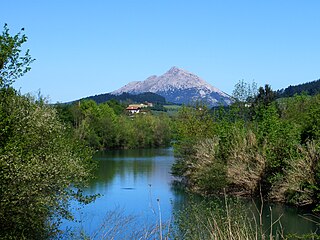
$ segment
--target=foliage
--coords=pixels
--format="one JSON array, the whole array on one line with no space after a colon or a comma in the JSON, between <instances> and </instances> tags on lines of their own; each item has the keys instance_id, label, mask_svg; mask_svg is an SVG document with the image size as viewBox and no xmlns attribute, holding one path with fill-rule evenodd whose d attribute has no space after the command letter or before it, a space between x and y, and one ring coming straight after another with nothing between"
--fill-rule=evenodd
<instances>
[{"instance_id":1,"label":"foliage","mask_svg":"<svg viewBox=\"0 0 320 240\"><path fill-rule=\"evenodd\" d=\"M233 91L232 96L236 103L237 102L242 102L240 103L250 102L257 94L257 86L255 82L252 82L252 84L247 83L243 80L240 80L235 86L234 90Z\"/></svg>"},{"instance_id":2,"label":"foliage","mask_svg":"<svg viewBox=\"0 0 320 240\"><path fill-rule=\"evenodd\" d=\"M116 95L109 93L102 94L88 97L81 100L92 100L96 102L97 104L104 103L111 100L115 100L121 102L127 103L142 102L150 102L156 104L160 104L162 105L166 103L166 102L165 98L157 94L149 92L145 92L147 93L134 94L126 93L119 94L121 95Z\"/></svg>"},{"instance_id":3,"label":"foliage","mask_svg":"<svg viewBox=\"0 0 320 240\"><path fill-rule=\"evenodd\" d=\"M27 36L21 33L25 30L23 29L20 30L22 31L13 36L10 35L8 26L5 23L4 29L0 37L0 88L9 86L16 80L30 70L30 64L34 61L31 57L27 49L23 55L21 48L23 44L27 41Z\"/></svg>"},{"instance_id":4,"label":"foliage","mask_svg":"<svg viewBox=\"0 0 320 240\"><path fill-rule=\"evenodd\" d=\"M194 191L201 192L205 192L211 193L215 191L219 191L226 186L226 167L219 157L217 151L219 151L218 145L219 143L219 139L214 138L212 139L205 139L199 142L194 148L195 152L193 157L186 160L187 170L183 176L189 179L189 185Z\"/></svg>"},{"instance_id":5,"label":"foliage","mask_svg":"<svg viewBox=\"0 0 320 240\"><path fill-rule=\"evenodd\" d=\"M68 211L68 203L71 198L85 203L91 199L82 196L80 189L90 177L91 161L91 152L76 141L68 134L68 130L59 120L54 109L46 104L39 104L29 97L20 96L11 89L1 89L0 113L1 144L0 155L0 199L0 221L1 229L0 238L12 237L16 238L41 239L48 237L55 232L61 218L73 218Z\"/></svg>"},{"instance_id":6,"label":"foliage","mask_svg":"<svg viewBox=\"0 0 320 240\"><path fill-rule=\"evenodd\" d=\"M240 82L237 86L238 100L231 107L227 108L214 109L214 111L200 111L196 108L185 107L180 110L176 121L176 136L175 150L177 158L172 168L173 174L182 178L189 188L204 195L219 193L225 187L228 193L240 195L255 195L261 191L267 198L296 205L314 205L319 204L320 196L319 192L320 176L319 159L320 121L320 94L312 97L304 95L286 99L275 100L275 94L269 85L260 88L257 94L252 98L248 97L249 90L244 90L248 85ZM245 107L244 103L251 103Z\"/></svg>"},{"instance_id":7,"label":"foliage","mask_svg":"<svg viewBox=\"0 0 320 240\"><path fill-rule=\"evenodd\" d=\"M110 108L112 108L114 112L116 115L120 115L124 113L126 106L126 105L121 103L118 101L114 99L111 99L106 102Z\"/></svg>"},{"instance_id":8,"label":"foliage","mask_svg":"<svg viewBox=\"0 0 320 240\"><path fill-rule=\"evenodd\" d=\"M320 92L320 79L313 81L297 85L293 86L290 85L290 86L284 89L277 91L277 95L279 98L292 97L297 94L300 94L298 95L305 93L305 94L313 96L319 94Z\"/></svg>"},{"instance_id":9,"label":"foliage","mask_svg":"<svg viewBox=\"0 0 320 240\"><path fill-rule=\"evenodd\" d=\"M150 106L150 110L155 111L167 112L167 110L163 105L159 104L154 104L151 108Z\"/></svg>"},{"instance_id":10,"label":"foliage","mask_svg":"<svg viewBox=\"0 0 320 240\"><path fill-rule=\"evenodd\" d=\"M116 116L112 108L111 109L107 103L102 104L98 106L93 100L80 101L79 104L74 106L73 113L74 123L76 127L75 132L76 137L87 142L89 146L94 147L92 148L100 149L108 143L111 142L113 131L114 122Z\"/></svg>"},{"instance_id":11,"label":"foliage","mask_svg":"<svg viewBox=\"0 0 320 240\"><path fill-rule=\"evenodd\" d=\"M214 123L208 113L209 111L205 106L191 107L184 106L178 109L178 115L175 120L175 125L174 129L175 133L175 138L177 142L175 146L176 161L172 168L172 174L179 176L183 176L188 168L187 162L189 161L188 158L192 158L195 153L195 146L197 142L201 139L210 139L214 136L213 131L214 127Z\"/></svg>"},{"instance_id":12,"label":"foliage","mask_svg":"<svg viewBox=\"0 0 320 240\"><path fill-rule=\"evenodd\" d=\"M161 114L158 116L154 116L148 113L144 114L140 114L133 116L128 116L119 112L121 112L119 104L114 100L99 104L98 104L92 100L82 100L71 105L61 104L56 105L60 118L67 123L73 126L76 137L85 141L90 146L95 149L100 150L114 148L143 148L165 146L169 144L171 140L171 121L167 115Z\"/></svg>"},{"instance_id":13,"label":"foliage","mask_svg":"<svg viewBox=\"0 0 320 240\"><path fill-rule=\"evenodd\" d=\"M234 136L231 140L230 152L228 156L227 169L227 175L229 183L234 192L238 195L247 195L251 196L256 194L266 169L266 159L265 146L260 147L256 135L251 130L247 130L243 128L237 128L233 127Z\"/></svg>"},{"instance_id":14,"label":"foliage","mask_svg":"<svg viewBox=\"0 0 320 240\"><path fill-rule=\"evenodd\" d=\"M83 196L81 189L87 182L91 176L92 162L91 158L92 152L79 141L75 140L68 128L60 122L55 110L41 98L37 99L21 95L9 86L16 80L30 70L29 64L33 61L27 50L24 56L20 56L22 44L26 42L27 38L19 33L11 37L6 24L0 39L0 200L0 239L44 239L53 237L57 234L58 226L62 218L73 219L68 210L69 200L73 199L87 204L94 198Z\"/></svg>"},{"instance_id":15,"label":"foliage","mask_svg":"<svg viewBox=\"0 0 320 240\"><path fill-rule=\"evenodd\" d=\"M249 107L252 106L253 103L257 96L258 92L256 83L254 82L251 84L244 82L244 80L240 80L235 86L232 96L234 100L233 104L229 108L229 109L233 116L232 117L240 118L244 120L247 120L251 118L251 112Z\"/></svg>"},{"instance_id":16,"label":"foliage","mask_svg":"<svg viewBox=\"0 0 320 240\"><path fill-rule=\"evenodd\" d=\"M270 198L279 201L284 202L286 201L290 203L297 204L301 206L309 205L313 204L316 199L314 195L315 195L314 188L317 188L317 170L320 157L319 147L313 142L308 142L305 147L301 146L298 147L297 151L299 155L296 159L291 159L291 160L287 169L286 167L284 180L276 183L273 187L270 193Z\"/></svg>"},{"instance_id":17,"label":"foliage","mask_svg":"<svg viewBox=\"0 0 320 240\"><path fill-rule=\"evenodd\" d=\"M275 219L265 223L261 218L262 210L254 209L251 215L239 199L227 198L226 195L224 199L218 199L206 198L201 201L197 200L191 199L189 204L184 208L175 214L175 221L178 229L175 234L176 238L174 239L189 239L196 240L200 239L231 240L239 240L246 239L250 240L267 239L286 239L281 228L274 229L274 225L278 223L280 219ZM270 214L272 214L271 209L270 210Z\"/></svg>"},{"instance_id":18,"label":"foliage","mask_svg":"<svg viewBox=\"0 0 320 240\"><path fill-rule=\"evenodd\" d=\"M261 105L265 106L270 104L271 102L275 100L276 96L276 93L272 90L270 85L266 84L264 88L262 87L261 86L258 90L258 93L255 98L254 101L255 104L257 105Z\"/></svg>"}]
</instances>

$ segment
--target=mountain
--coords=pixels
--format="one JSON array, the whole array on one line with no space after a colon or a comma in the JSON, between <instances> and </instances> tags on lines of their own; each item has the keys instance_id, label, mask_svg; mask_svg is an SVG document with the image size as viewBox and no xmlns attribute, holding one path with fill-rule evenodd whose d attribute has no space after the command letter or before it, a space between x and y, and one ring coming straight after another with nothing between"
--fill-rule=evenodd
<instances>
[{"instance_id":1,"label":"mountain","mask_svg":"<svg viewBox=\"0 0 320 240\"><path fill-rule=\"evenodd\" d=\"M160 76L156 76L154 75L149 77L143 81L139 81L131 82L123 87L117 90L112 92L112 94L119 95L123 93L137 94L145 92L152 92L165 97L166 101L179 104L190 104L199 101L206 103L210 106L225 105L229 105L231 102L231 97L225 93L209 84L194 74L184 70L176 67L172 67L169 71Z\"/></svg>"}]
</instances>

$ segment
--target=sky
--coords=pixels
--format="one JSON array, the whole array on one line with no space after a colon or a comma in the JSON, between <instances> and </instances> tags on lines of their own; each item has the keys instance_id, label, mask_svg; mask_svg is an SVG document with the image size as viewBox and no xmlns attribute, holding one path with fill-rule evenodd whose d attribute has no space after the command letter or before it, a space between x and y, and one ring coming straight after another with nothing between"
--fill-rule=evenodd
<instances>
[{"instance_id":1,"label":"sky","mask_svg":"<svg viewBox=\"0 0 320 240\"><path fill-rule=\"evenodd\" d=\"M174 66L184 69L197 75L214 86L227 93L231 94L236 83L242 80L250 83L254 81L260 86L270 84L274 90L319 79L320 75L320 13L320 0L161 0L1 0L0 28L7 22L11 35L16 34L22 27L29 40L24 45L36 60L32 65L31 71L15 82L14 87L24 93L41 94L49 99L51 103L66 102L89 96L113 91L132 81L141 81L152 75L161 75Z\"/></svg>"}]
</instances>

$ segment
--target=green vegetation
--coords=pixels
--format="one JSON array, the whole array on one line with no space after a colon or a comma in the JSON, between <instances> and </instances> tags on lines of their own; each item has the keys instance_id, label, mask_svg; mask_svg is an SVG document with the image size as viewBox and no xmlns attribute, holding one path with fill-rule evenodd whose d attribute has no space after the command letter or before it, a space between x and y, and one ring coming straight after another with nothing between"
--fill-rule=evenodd
<instances>
[{"instance_id":1,"label":"green vegetation","mask_svg":"<svg viewBox=\"0 0 320 240\"><path fill-rule=\"evenodd\" d=\"M174 117L176 117L179 109L183 106L180 105L165 105L163 106L169 116Z\"/></svg>"},{"instance_id":2,"label":"green vegetation","mask_svg":"<svg viewBox=\"0 0 320 240\"><path fill-rule=\"evenodd\" d=\"M279 98L290 97L294 96L296 94L302 94L304 93L313 96L320 93L320 79L313 81L302 84L301 84L294 86L290 86L284 89L277 91L277 95Z\"/></svg>"},{"instance_id":3,"label":"green vegetation","mask_svg":"<svg viewBox=\"0 0 320 240\"><path fill-rule=\"evenodd\" d=\"M298 206L313 206L320 212L320 94L312 96L304 94L276 100L276 94L269 85L257 89L255 84L250 85L242 81L237 84L234 93L235 103L231 106L210 110L199 104L193 107L181 106L163 106L164 102L162 97L149 93L135 97L158 99L153 111L162 112L154 116L149 109L141 114L129 115L125 113L125 106L121 101L106 99L111 96L98 96L69 104L58 104L52 107L43 99L22 95L11 87L14 82L30 70L30 65L33 61L28 50L24 52L20 49L27 39L22 31L12 37L6 24L0 38L0 214L0 239L43 239L57 236L59 223L63 219L73 219L68 208L71 199L85 204L93 200L95 196L83 196L81 189L88 183L93 166L91 149L101 150L115 148L140 148L168 146L174 136L175 144L176 161L172 168L173 174L180 177L190 190L204 195L221 194L225 191L229 194L245 196L256 196L261 193L265 198ZM205 238L222 239L257 239L264 238L262 232L257 232L238 209L232 205L232 209L226 204L225 211L217 215L210 210L202 212L200 205L191 206L177 221L185 239L201 239ZM161 224L148 236L162 235ZM201 217L206 217L196 225L189 220ZM128 94L122 94L121 97L130 102ZM174 233L169 231L168 238Z\"/></svg>"},{"instance_id":4,"label":"green vegetation","mask_svg":"<svg viewBox=\"0 0 320 240\"><path fill-rule=\"evenodd\" d=\"M207 240L205 239L224 240L241 240L245 239L249 240L274 239L320 239L316 233L312 233L302 236L290 234L281 224L281 215L274 213L271 207L268 210L268 217L263 217L264 205L258 206L253 202L250 213L243 202L238 199L232 198L207 198L199 199L189 196L188 203L186 206L180 206L181 210L176 210L172 219L163 222L160 210L156 214L157 219L144 221L141 217L132 215L125 215L123 210L116 209L107 213L105 218L101 225L97 226L93 233L89 234L82 229L66 234L65 238L70 239L166 239ZM160 206L159 200L158 207Z\"/></svg>"},{"instance_id":5,"label":"green vegetation","mask_svg":"<svg viewBox=\"0 0 320 240\"><path fill-rule=\"evenodd\" d=\"M268 239L286 239L284 232L279 223L280 218L274 219L270 218L270 222L264 222L265 219L261 218L263 210L255 206L250 214L241 201L234 199L225 197L224 199L204 199L200 201L191 200L191 201L186 208L178 212L175 217L177 231L173 232L177 237L173 239L200 240L204 239L229 240L241 240L245 239L249 240ZM272 210L270 207L270 215L272 215Z\"/></svg>"},{"instance_id":6,"label":"green vegetation","mask_svg":"<svg viewBox=\"0 0 320 240\"><path fill-rule=\"evenodd\" d=\"M30 70L30 64L34 61L31 57L28 50L22 55L21 45L27 41L27 37L20 32L14 36L10 35L8 26L5 23L4 29L0 37L0 86L1 88L10 86L13 82L26 73ZM24 31L24 29L21 30Z\"/></svg>"},{"instance_id":7,"label":"green vegetation","mask_svg":"<svg viewBox=\"0 0 320 240\"><path fill-rule=\"evenodd\" d=\"M133 94L127 93L123 93L119 95L116 95L109 93L102 94L88 97L81 100L92 100L96 102L97 104L104 103L111 100L116 100L123 103L127 104L136 103L151 102L155 104L165 104L166 102L165 98L157 94L149 92L145 92L147 93Z\"/></svg>"},{"instance_id":8,"label":"green vegetation","mask_svg":"<svg viewBox=\"0 0 320 240\"><path fill-rule=\"evenodd\" d=\"M162 114L156 117L149 114L142 114L131 116L124 114L125 106L114 99L99 105L92 100L82 100L73 104L59 104L51 107L44 99L22 95L11 87L14 82L30 70L30 64L34 61L29 54L29 50L22 52L21 47L28 40L22 31L12 37L6 24L0 39L0 174L0 239L43 239L55 237L59 232L58 228L62 219L74 219L69 210L70 200L75 200L85 204L93 200L96 196L84 196L81 189L86 186L91 177L92 170L94 166L92 159L92 149L121 148L138 148L163 146L169 144L171 140L171 126L169 116ZM146 97L164 99L152 94L141 94L142 99ZM123 94L122 98L128 96Z\"/></svg>"},{"instance_id":9,"label":"green vegetation","mask_svg":"<svg viewBox=\"0 0 320 240\"><path fill-rule=\"evenodd\" d=\"M147 112L130 116L126 115L124 106L113 100L103 103L97 104L92 100L82 100L71 105L58 105L56 106L61 119L73 127L77 138L86 141L89 146L95 149L100 150L115 148L145 148L165 146L169 145L171 140L171 120L165 113L155 116Z\"/></svg>"},{"instance_id":10,"label":"green vegetation","mask_svg":"<svg viewBox=\"0 0 320 240\"><path fill-rule=\"evenodd\" d=\"M91 158L92 152L79 141L75 141L71 131L65 125L60 122L55 110L42 99L35 99L27 96L23 96L12 88L11 84L17 79L30 70L29 64L33 61L28 51L22 55L21 45L27 40L26 36L19 33L14 36L10 35L6 24L0 39L0 200L0 239L41 239L50 238L58 234L58 227L62 218L72 219L68 207L71 199L86 203L94 198L81 195L81 189L91 177L92 162Z\"/></svg>"},{"instance_id":11,"label":"green vegetation","mask_svg":"<svg viewBox=\"0 0 320 240\"><path fill-rule=\"evenodd\" d=\"M240 82L235 90L236 102L229 108L221 108L212 112L202 106L194 108L184 106L179 112L176 123L177 140L175 147L177 159L172 169L174 175L181 177L190 190L206 195L220 193L225 189L230 194L246 196L255 196L262 191L264 197L276 201L302 206L310 205L317 206L320 202L319 196L320 166L319 162L320 152L320 122L320 95L312 96L300 95L290 98L275 100L275 94L268 85L255 91L251 91L252 86Z\"/></svg>"}]
</instances>

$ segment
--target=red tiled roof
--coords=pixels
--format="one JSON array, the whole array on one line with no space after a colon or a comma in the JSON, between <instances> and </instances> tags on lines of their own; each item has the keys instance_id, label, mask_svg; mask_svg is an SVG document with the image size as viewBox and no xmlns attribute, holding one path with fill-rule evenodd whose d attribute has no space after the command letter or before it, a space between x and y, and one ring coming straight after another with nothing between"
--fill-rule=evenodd
<instances>
[{"instance_id":1,"label":"red tiled roof","mask_svg":"<svg viewBox=\"0 0 320 240\"><path fill-rule=\"evenodd\" d=\"M127 110L139 110L140 108L141 107L130 106L125 109Z\"/></svg>"}]
</instances>

